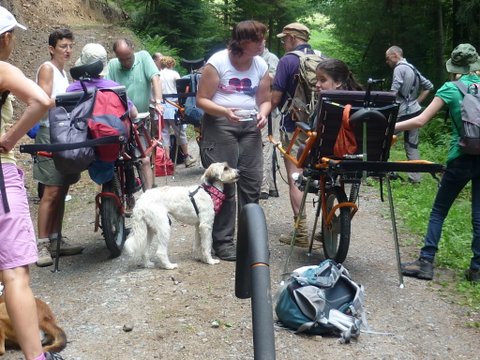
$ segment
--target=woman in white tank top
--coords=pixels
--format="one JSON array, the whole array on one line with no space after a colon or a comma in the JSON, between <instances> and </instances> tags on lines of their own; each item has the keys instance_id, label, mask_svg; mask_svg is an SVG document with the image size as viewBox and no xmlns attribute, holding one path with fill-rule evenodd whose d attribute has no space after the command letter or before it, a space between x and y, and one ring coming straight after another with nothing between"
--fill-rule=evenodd
<instances>
[{"instance_id":1,"label":"woman in white tank top","mask_svg":"<svg viewBox=\"0 0 480 360\"><path fill-rule=\"evenodd\" d=\"M61 227L65 208L65 199L70 185L76 183L80 178L80 174L63 174L57 171L51 158L38 156L33 168L33 175L35 180L44 185L38 212L38 257L37 266L52 266L51 249L55 249L56 243L52 239L61 238L62 231ZM50 34L48 47L51 59L40 66L37 72L37 84L52 98L61 93L65 92L69 82L64 67L71 58L73 43L73 33L67 29L56 29ZM50 143L48 112L40 122L40 128L34 142L41 144ZM81 253L83 247L69 245L62 238L60 254L71 255Z\"/></svg>"}]
</instances>

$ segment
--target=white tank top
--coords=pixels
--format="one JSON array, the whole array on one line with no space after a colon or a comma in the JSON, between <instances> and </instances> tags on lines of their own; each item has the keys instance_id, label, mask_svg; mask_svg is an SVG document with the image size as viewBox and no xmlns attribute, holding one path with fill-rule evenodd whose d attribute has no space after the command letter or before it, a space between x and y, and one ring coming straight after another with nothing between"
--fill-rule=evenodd
<instances>
[{"instance_id":1,"label":"white tank top","mask_svg":"<svg viewBox=\"0 0 480 360\"><path fill-rule=\"evenodd\" d=\"M57 94L65 93L67 88L69 85L69 81L65 70L60 71L54 64L49 61L46 61L41 65L37 71L36 76L36 81L38 84L38 76L40 68L45 65L51 66L53 69L53 76L52 91L51 98L55 98ZM49 126L48 117L48 111L40 121L40 125L48 127Z\"/></svg>"}]
</instances>

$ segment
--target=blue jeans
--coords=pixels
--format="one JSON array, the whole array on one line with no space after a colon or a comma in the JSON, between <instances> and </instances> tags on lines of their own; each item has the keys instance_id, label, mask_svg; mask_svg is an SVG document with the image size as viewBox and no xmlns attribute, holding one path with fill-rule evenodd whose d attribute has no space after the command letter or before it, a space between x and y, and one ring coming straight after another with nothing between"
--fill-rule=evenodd
<instances>
[{"instance_id":1,"label":"blue jeans","mask_svg":"<svg viewBox=\"0 0 480 360\"><path fill-rule=\"evenodd\" d=\"M256 126L256 121L243 122L236 124L223 117L214 117L206 113L202 120L202 138L200 144L200 153L202 164L206 167L215 162L227 162L230 167L238 169L241 176L236 184L224 184L225 199L220 211L215 217L212 234L213 242L213 249L217 251L234 245L234 239L236 212L235 187L237 191L238 205L238 214L246 203L258 203L263 176L263 165L262 142L260 130Z\"/></svg>"},{"instance_id":2,"label":"blue jeans","mask_svg":"<svg viewBox=\"0 0 480 360\"><path fill-rule=\"evenodd\" d=\"M443 223L455 199L468 182L472 180L472 218L473 236L471 248L473 253L470 267L473 269L480 269L480 156L464 155L447 164L447 168L442 178L433 206L430 216L427 232L424 241L424 245L421 251L420 256L432 261L438 248L438 244L440 240Z\"/></svg>"}]
</instances>

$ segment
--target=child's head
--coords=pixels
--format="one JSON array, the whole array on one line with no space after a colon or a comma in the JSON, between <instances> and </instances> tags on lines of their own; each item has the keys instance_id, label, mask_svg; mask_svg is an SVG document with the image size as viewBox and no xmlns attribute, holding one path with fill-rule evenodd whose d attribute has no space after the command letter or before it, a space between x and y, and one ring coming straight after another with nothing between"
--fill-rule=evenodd
<instances>
[{"instance_id":1,"label":"child's head","mask_svg":"<svg viewBox=\"0 0 480 360\"><path fill-rule=\"evenodd\" d=\"M176 61L173 57L169 56L162 56L160 59L160 63L161 69L167 68L169 69L173 69L176 65Z\"/></svg>"},{"instance_id":2,"label":"child's head","mask_svg":"<svg viewBox=\"0 0 480 360\"><path fill-rule=\"evenodd\" d=\"M316 69L316 76L317 80L316 87L318 91L325 90L361 90L363 89L361 85L357 83L347 65L343 61L336 59L326 59L319 63Z\"/></svg>"}]
</instances>

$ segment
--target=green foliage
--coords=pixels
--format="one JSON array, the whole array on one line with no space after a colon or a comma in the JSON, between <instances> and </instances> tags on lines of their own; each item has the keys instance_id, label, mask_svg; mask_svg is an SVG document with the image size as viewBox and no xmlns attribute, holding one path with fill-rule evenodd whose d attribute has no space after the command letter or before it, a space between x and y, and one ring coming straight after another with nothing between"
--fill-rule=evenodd
<instances>
[{"instance_id":1,"label":"green foliage","mask_svg":"<svg viewBox=\"0 0 480 360\"><path fill-rule=\"evenodd\" d=\"M144 34L140 33L144 47L151 54L159 52L163 54L168 54L169 56L176 57L178 56L178 49L171 48L167 45L165 41L165 37L157 35L151 36L148 34Z\"/></svg>"}]
</instances>

